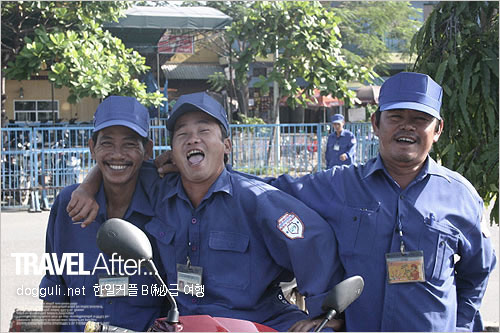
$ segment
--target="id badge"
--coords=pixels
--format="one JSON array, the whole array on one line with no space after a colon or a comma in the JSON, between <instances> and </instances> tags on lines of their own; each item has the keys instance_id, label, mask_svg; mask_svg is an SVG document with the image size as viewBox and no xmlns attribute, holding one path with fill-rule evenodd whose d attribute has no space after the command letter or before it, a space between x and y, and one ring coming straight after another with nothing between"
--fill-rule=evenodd
<instances>
[{"instance_id":1,"label":"id badge","mask_svg":"<svg viewBox=\"0 0 500 333\"><path fill-rule=\"evenodd\" d=\"M335 144L333 148L333 150L338 151L340 150L340 146L337 144Z\"/></svg>"},{"instance_id":2,"label":"id badge","mask_svg":"<svg viewBox=\"0 0 500 333\"><path fill-rule=\"evenodd\" d=\"M424 262L423 251L412 251L408 252L404 252L386 253L386 260L388 276L388 284L402 283L425 282Z\"/></svg>"},{"instance_id":3,"label":"id badge","mask_svg":"<svg viewBox=\"0 0 500 333\"><path fill-rule=\"evenodd\" d=\"M188 265L182 264L177 264L177 287L179 291L188 294L192 294L192 291L195 290L195 285L202 285L202 274L203 268L199 266Z\"/></svg>"},{"instance_id":4,"label":"id badge","mask_svg":"<svg viewBox=\"0 0 500 333\"><path fill-rule=\"evenodd\" d=\"M104 277L99 277L98 281L99 287L99 291L100 291L98 296L102 298L115 297L119 297L128 296L129 278L128 276L102 276Z\"/></svg>"}]
</instances>

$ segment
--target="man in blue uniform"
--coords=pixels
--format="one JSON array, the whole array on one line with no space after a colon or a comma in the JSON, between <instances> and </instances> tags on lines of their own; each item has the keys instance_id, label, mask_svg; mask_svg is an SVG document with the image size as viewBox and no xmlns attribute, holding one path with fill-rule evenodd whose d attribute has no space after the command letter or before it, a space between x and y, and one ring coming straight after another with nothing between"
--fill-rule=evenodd
<instances>
[{"instance_id":1,"label":"man in blue uniform","mask_svg":"<svg viewBox=\"0 0 500 333\"><path fill-rule=\"evenodd\" d=\"M345 124L343 115L339 114L332 115L332 123L334 130L328 137L327 146L325 154L327 169L329 169L336 165L351 165L355 163L356 141L354 134L349 131L344 129L344 124Z\"/></svg>"},{"instance_id":2,"label":"man in blue uniform","mask_svg":"<svg viewBox=\"0 0 500 333\"><path fill-rule=\"evenodd\" d=\"M47 272L39 286L48 292L40 299L44 299L44 331L83 331L85 324L88 320L103 322L137 331L144 331L161 315L164 308L165 297L153 296L150 291L156 283L153 276L140 274L131 262L126 270L122 262L101 253L96 244L96 234L99 227L106 219L114 217L123 218L141 228L152 219L153 211L150 201L155 194L151 190L156 179L146 170L141 170L141 164L152 155L152 141L148 139L149 117L147 109L134 98L130 97L111 96L104 100L98 107L94 117L94 133L89 142L90 150L103 176L103 181L95 198L99 206L97 217L93 224L84 229L78 224L73 223L66 210L71 194L77 185L69 186L63 189L56 199L52 207L46 235L46 253L56 253L59 263L69 254L81 253L82 259L79 266L65 267L63 272Z\"/></svg>"},{"instance_id":3,"label":"man in blue uniform","mask_svg":"<svg viewBox=\"0 0 500 333\"><path fill-rule=\"evenodd\" d=\"M310 316L321 315L321 304L326 292L339 280L343 272L336 257L337 249L336 239L330 227L319 215L294 198L264 183L228 171L225 167L225 157L231 152L231 142L227 135L229 128L225 110L217 101L204 92L180 96L166 125L172 136L172 160L181 173L168 175L160 186L160 191L157 197L155 219L147 225L147 230L157 239L160 254L169 282L175 281L180 288L177 300L181 314L208 314L213 316L230 317L254 321L282 331L288 330L295 322L307 318L306 314L286 301L278 284L296 277L299 291L306 296L306 303ZM204 286L203 297L197 297L188 285Z\"/></svg>"},{"instance_id":4,"label":"man in blue uniform","mask_svg":"<svg viewBox=\"0 0 500 333\"><path fill-rule=\"evenodd\" d=\"M459 174L439 165L428 154L433 144L438 140L443 128L440 112L443 89L427 75L402 72L388 79L382 86L379 99L379 109L372 117L372 125L380 141L379 156L355 168L333 169L296 179L284 175L270 183L295 196L322 215L333 227L338 238L340 256L347 276L359 274L365 279L364 293L345 312L346 330L351 331L482 331L482 324L479 310L489 276L496 263L496 258L486 231L482 227L483 202L471 184ZM306 330L316 323L310 321L294 326L295 330Z\"/></svg>"}]
</instances>

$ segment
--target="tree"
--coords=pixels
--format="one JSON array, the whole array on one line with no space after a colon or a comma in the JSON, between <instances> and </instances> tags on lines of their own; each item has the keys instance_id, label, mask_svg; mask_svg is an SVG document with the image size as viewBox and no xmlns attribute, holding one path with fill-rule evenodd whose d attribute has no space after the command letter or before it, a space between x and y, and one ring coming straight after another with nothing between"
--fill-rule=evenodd
<instances>
[{"instance_id":1,"label":"tree","mask_svg":"<svg viewBox=\"0 0 500 333\"><path fill-rule=\"evenodd\" d=\"M499 223L498 214L499 118L498 114L499 72L499 22L498 17L499 3L492 1L470 2L445 2L438 4L412 42L416 60L413 70L425 73L433 77L444 89L442 112L445 123L445 129L439 141L434 147L433 155L449 168L457 171L471 181L487 205L494 200L494 206L492 210L492 219Z\"/></svg>"},{"instance_id":2,"label":"tree","mask_svg":"<svg viewBox=\"0 0 500 333\"><path fill-rule=\"evenodd\" d=\"M270 83L276 81L279 87L279 97L288 96L287 102L293 106L306 103L307 96L313 96L313 89L319 89L322 95L332 95L341 98L354 98L354 93L348 89L347 82L354 80L372 80L371 72L365 68L345 61L341 54L341 45L338 25L339 19L317 2L290 1L278 2L257 1L252 3L248 12L241 20L235 20L227 32L245 43L245 49L241 50L235 68L237 75L242 75L248 72L249 64L254 61L258 56L266 58L273 55L278 48L279 53L272 70L266 77L260 77L260 82L257 86L266 91ZM303 78L307 84L303 89L297 81L298 78ZM272 123L276 119L277 109L273 111Z\"/></svg>"},{"instance_id":3,"label":"tree","mask_svg":"<svg viewBox=\"0 0 500 333\"><path fill-rule=\"evenodd\" d=\"M146 86L135 78L149 68L145 64L145 59L132 49L126 49L122 41L100 27L104 22L115 21L122 15L122 11L129 7L132 3L118 1L114 2L89 2L83 1L43 2L22 1L20 2L1 2L2 30L2 65L8 64L2 69L8 79L26 80L47 69L49 80L55 88L68 87L70 94L67 101L74 104L83 97L102 98L112 94L134 96L146 105L158 105L164 100L160 92L146 94Z\"/></svg>"},{"instance_id":4,"label":"tree","mask_svg":"<svg viewBox=\"0 0 500 333\"><path fill-rule=\"evenodd\" d=\"M346 60L372 69L376 67L384 71L391 52L402 52L409 49L412 38L422 24L417 18L421 15L419 10L406 1L342 1L332 9L336 16L340 17L339 26L343 47L341 52L346 56ZM388 41L392 42L391 47L386 46Z\"/></svg>"}]
</instances>

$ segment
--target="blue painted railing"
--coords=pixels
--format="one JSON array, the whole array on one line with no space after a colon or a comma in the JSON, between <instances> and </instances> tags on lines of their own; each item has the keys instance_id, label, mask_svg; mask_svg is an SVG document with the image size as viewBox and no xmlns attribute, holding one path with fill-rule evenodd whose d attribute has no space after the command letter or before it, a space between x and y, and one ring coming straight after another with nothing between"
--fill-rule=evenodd
<instances>
[{"instance_id":1,"label":"blue painted railing","mask_svg":"<svg viewBox=\"0 0 500 333\"><path fill-rule=\"evenodd\" d=\"M1 157L1 209L9 208L38 210L50 207L57 194L63 187L82 181L94 164L88 148L88 141L92 134L92 126L54 126L50 127L10 127L1 129L2 146ZM229 161L234 169L260 176L275 176L285 173L297 176L318 171L325 167L324 152L330 128L329 124L281 124L279 125L230 125L230 132L233 148ZM373 135L370 123L345 124L357 137L358 145L356 162L362 163L376 155L378 148L378 141ZM155 124L153 119L149 134L155 145L154 153L155 157L168 149L168 133L163 123Z\"/></svg>"}]
</instances>

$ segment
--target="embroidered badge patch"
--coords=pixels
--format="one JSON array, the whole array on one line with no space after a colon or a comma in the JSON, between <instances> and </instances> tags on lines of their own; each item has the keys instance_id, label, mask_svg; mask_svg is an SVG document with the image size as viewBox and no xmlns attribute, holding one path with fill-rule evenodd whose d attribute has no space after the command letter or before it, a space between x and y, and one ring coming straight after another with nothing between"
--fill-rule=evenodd
<instances>
[{"instance_id":1,"label":"embroidered badge patch","mask_svg":"<svg viewBox=\"0 0 500 333\"><path fill-rule=\"evenodd\" d=\"M293 213L286 213L277 220L277 226L280 231L286 236L291 239L304 238L304 227L303 223L298 216Z\"/></svg>"}]
</instances>

